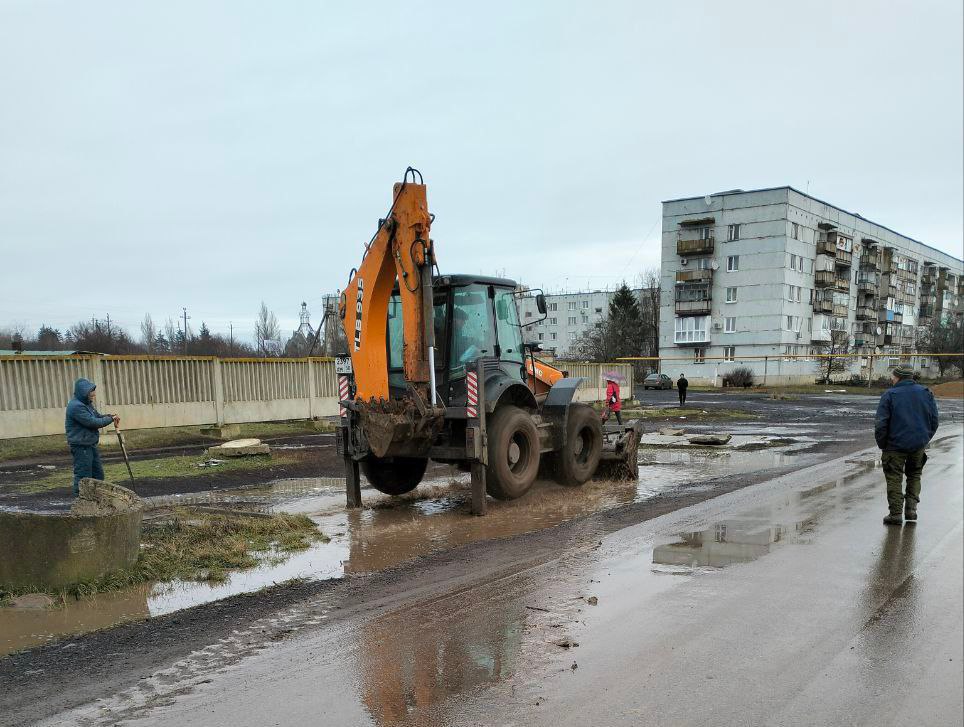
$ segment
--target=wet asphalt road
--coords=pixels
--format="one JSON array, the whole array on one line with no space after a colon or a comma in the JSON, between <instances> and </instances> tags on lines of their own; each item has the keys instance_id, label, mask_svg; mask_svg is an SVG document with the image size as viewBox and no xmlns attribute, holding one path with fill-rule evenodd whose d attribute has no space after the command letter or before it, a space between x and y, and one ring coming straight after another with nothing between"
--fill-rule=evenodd
<instances>
[{"instance_id":1,"label":"wet asphalt road","mask_svg":"<svg viewBox=\"0 0 964 727\"><path fill-rule=\"evenodd\" d=\"M960 424L940 432L925 472L919 525L888 529L879 522L885 510L883 480L873 450L818 465L665 515L560 553L558 557L447 583L445 588L392 599L325 627L326 613L298 622L296 608L280 616L298 623L296 635L262 646L227 664L216 644L154 675L141 686L49 720L47 724L255 725L288 724L389 725L702 725L961 724L964 712L962 689L962 557L964 496Z\"/></svg>"}]
</instances>

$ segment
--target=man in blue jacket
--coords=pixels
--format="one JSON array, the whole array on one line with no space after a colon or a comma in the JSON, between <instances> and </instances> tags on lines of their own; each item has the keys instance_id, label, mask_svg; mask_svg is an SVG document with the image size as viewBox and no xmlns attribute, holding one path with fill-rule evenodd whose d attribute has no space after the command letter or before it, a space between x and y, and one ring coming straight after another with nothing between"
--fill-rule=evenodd
<instances>
[{"instance_id":1,"label":"man in blue jacket","mask_svg":"<svg viewBox=\"0 0 964 727\"><path fill-rule=\"evenodd\" d=\"M75 496L79 494L79 481L84 478L104 479L104 474L98 449L99 429L113 423L116 427L121 419L115 415L101 415L94 406L96 384L84 378L79 378L74 384L74 396L69 402L66 408L65 427L67 440L73 459L73 489Z\"/></svg>"},{"instance_id":2,"label":"man in blue jacket","mask_svg":"<svg viewBox=\"0 0 964 727\"><path fill-rule=\"evenodd\" d=\"M905 517L908 523L916 523L923 467L927 460L925 448L938 430L938 409L931 390L913 381L914 370L899 365L892 373L892 387L881 396L875 419L875 436L878 447L882 450L882 466L886 480L889 513L882 522L889 525L900 525ZM906 474L906 494L901 485Z\"/></svg>"}]
</instances>

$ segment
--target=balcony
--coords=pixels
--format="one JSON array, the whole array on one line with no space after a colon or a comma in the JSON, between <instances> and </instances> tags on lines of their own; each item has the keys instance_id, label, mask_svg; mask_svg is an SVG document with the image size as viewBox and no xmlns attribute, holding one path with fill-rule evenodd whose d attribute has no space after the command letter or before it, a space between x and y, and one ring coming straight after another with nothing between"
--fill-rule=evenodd
<instances>
[{"instance_id":1,"label":"balcony","mask_svg":"<svg viewBox=\"0 0 964 727\"><path fill-rule=\"evenodd\" d=\"M828 300L814 300L813 307L814 312L819 313L831 313L833 309L832 301Z\"/></svg>"},{"instance_id":2,"label":"balcony","mask_svg":"<svg viewBox=\"0 0 964 727\"><path fill-rule=\"evenodd\" d=\"M707 315L711 312L711 300L697 300L685 301L677 300L675 303L675 311L677 315L684 316Z\"/></svg>"},{"instance_id":3,"label":"balcony","mask_svg":"<svg viewBox=\"0 0 964 727\"><path fill-rule=\"evenodd\" d=\"M871 272L879 272L881 267L879 260L876 255L871 257L865 256L860 256L859 265L860 270Z\"/></svg>"},{"instance_id":4,"label":"balcony","mask_svg":"<svg viewBox=\"0 0 964 727\"><path fill-rule=\"evenodd\" d=\"M709 269L695 269L691 270L681 270L676 272L676 283L711 283L713 276L713 270Z\"/></svg>"},{"instance_id":5,"label":"balcony","mask_svg":"<svg viewBox=\"0 0 964 727\"><path fill-rule=\"evenodd\" d=\"M836 257L838 250L835 242L828 239L819 239L816 246L816 250L817 254L825 254L832 257Z\"/></svg>"},{"instance_id":6,"label":"balcony","mask_svg":"<svg viewBox=\"0 0 964 727\"><path fill-rule=\"evenodd\" d=\"M678 317L675 322L675 329L674 342L678 345L704 345L710 342L710 316L704 316L703 318L691 317L682 318Z\"/></svg>"},{"instance_id":7,"label":"balcony","mask_svg":"<svg viewBox=\"0 0 964 727\"><path fill-rule=\"evenodd\" d=\"M831 342L831 330L814 327L813 331L811 333L811 341L816 342Z\"/></svg>"},{"instance_id":8,"label":"balcony","mask_svg":"<svg viewBox=\"0 0 964 727\"><path fill-rule=\"evenodd\" d=\"M821 271L817 270L815 274L815 285L818 287L823 287L834 286L836 279L836 274L832 271Z\"/></svg>"},{"instance_id":9,"label":"balcony","mask_svg":"<svg viewBox=\"0 0 964 727\"><path fill-rule=\"evenodd\" d=\"M834 282L834 286L838 291L845 292L850 292L850 279L842 277L836 277Z\"/></svg>"},{"instance_id":10,"label":"balcony","mask_svg":"<svg viewBox=\"0 0 964 727\"><path fill-rule=\"evenodd\" d=\"M932 318L935 314L935 306L932 304L922 304L919 309L919 318Z\"/></svg>"},{"instance_id":11,"label":"balcony","mask_svg":"<svg viewBox=\"0 0 964 727\"><path fill-rule=\"evenodd\" d=\"M879 285L879 277L873 275L869 275L865 273L858 273L857 288L859 293L873 294L877 292Z\"/></svg>"},{"instance_id":12,"label":"balcony","mask_svg":"<svg viewBox=\"0 0 964 727\"><path fill-rule=\"evenodd\" d=\"M835 317L844 318L848 317L849 313L849 307L846 305L832 305L832 312Z\"/></svg>"},{"instance_id":13,"label":"balcony","mask_svg":"<svg viewBox=\"0 0 964 727\"><path fill-rule=\"evenodd\" d=\"M841 249L838 248L836 252L836 264L839 266L846 266L848 267L852 265L853 256L852 252Z\"/></svg>"},{"instance_id":14,"label":"balcony","mask_svg":"<svg viewBox=\"0 0 964 727\"><path fill-rule=\"evenodd\" d=\"M699 239L678 239L677 244L677 254L681 256L707 255L714 253L715 243L715 237L711 237Z\"/></svg>"},{"instance_id":15,"label":"balcony","mask_svg":"<svg viewBox=\"0 0 964 727\"><path fill-rule=\"evenodd\" d=\"M860 347L874 345L875 343L876 336L872 334L863 332L855 332L853 337L854 345Z\"/></svg>"},{"instance_id":16,"label":"balcony","mask_svg":"<svg viewBox=\"0 0 964 727\"><path fill-rule=\"evenodd\" d=\"M877 310L872 307L868 306L858 306L856 312L856 319L861 320L876 321L878 318Z\"/></svg>"}]
</instances>

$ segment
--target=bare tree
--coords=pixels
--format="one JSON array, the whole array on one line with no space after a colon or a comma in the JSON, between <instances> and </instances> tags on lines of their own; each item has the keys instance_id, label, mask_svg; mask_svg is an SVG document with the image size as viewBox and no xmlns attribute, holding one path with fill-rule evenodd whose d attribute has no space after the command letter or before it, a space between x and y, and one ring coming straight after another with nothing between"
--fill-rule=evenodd
<instances>
[{"instance_id":1,"label":"bare tree","mask_svg":"<svg viewBox=\"0 0 964 727\"><path fill-rule=\"evenodd\" d=\"M658 356L659 350L660 288L661 280L661 270L657 267L652 267L644 270L641 275L641 312L643 328L643 338L646 355L653 356Z\"/></svg>"},{"instance_id":2,"label":"bare tree","mask_svg":"<svg viewBox=\"0 0 964 727\"><path fill-rule=\"evenodd\" d=\"M276 355L280 354L280 327L276 315L267 308L266 304L262 300L255 326L255 336L257 347L262 356Z\"/></svg>"},{"instance_id":3,"label":"bare tree","mask_svg":"<svg viewBox=\"0 0 964 727\"><path fill-rule=\"evenodd\" d=\"M157 330L150 314L147 313L140 325L140 329L142 337L142 342L148 354L153 354L155 351L155 347L157 339Z\"/></svg>"},{"instance_id":4,"label":"bare tree","mask_svg":"<svg viewBox=\"0 0 964 727\"><path fill-rule=\"evenodd\" d=\"M960 319L942 318L938 316L933 319L929 325L917 329L917 350L924 353L946 354L934 357L940 373L940 378L944 377L946 371L952 367L964 368L964 322Z\"/></svg>"},{"instance_id":5,"label":"bare tree","mask_svg":"<svg viewBox=\"0 0 964 727\"><path fill-rule=\"evenodd\" d=\"M831 380L832 374L844 372L848 369L848 357L844 355L850 352L850 336L846 330L830 330L830 340L822 343L816 350L825 356L818 359L817 365L822 379L828 384Z\"/></svg>"}]
</instances>

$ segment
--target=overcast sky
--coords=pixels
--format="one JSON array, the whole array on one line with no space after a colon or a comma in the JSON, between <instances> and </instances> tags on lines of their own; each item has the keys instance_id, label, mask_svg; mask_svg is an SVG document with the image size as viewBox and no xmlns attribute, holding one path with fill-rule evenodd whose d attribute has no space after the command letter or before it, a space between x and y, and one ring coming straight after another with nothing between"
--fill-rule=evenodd
<instances>
[{"instance_id":1,"label":"overcast sky","mask_svg":"<svg viewBox=\"0 0 964 727\"><path fill-rule=\"evenodd\" d=\"M290 330L304 299L319 319L322 294L341 287L390 201L392 185L410 163L425 174L441 271L499 273L551 290L611 287L659 262L660 200L730 189L790 185L962 257L962 3L958 0L891 2L606 2L364 3L171 1L160 3L0 0L0 325L63 326L105 314L134 332L146 311L158 322L187 306L193 323L249 337L262 299Z\"/></svg>"}]
</instances>

